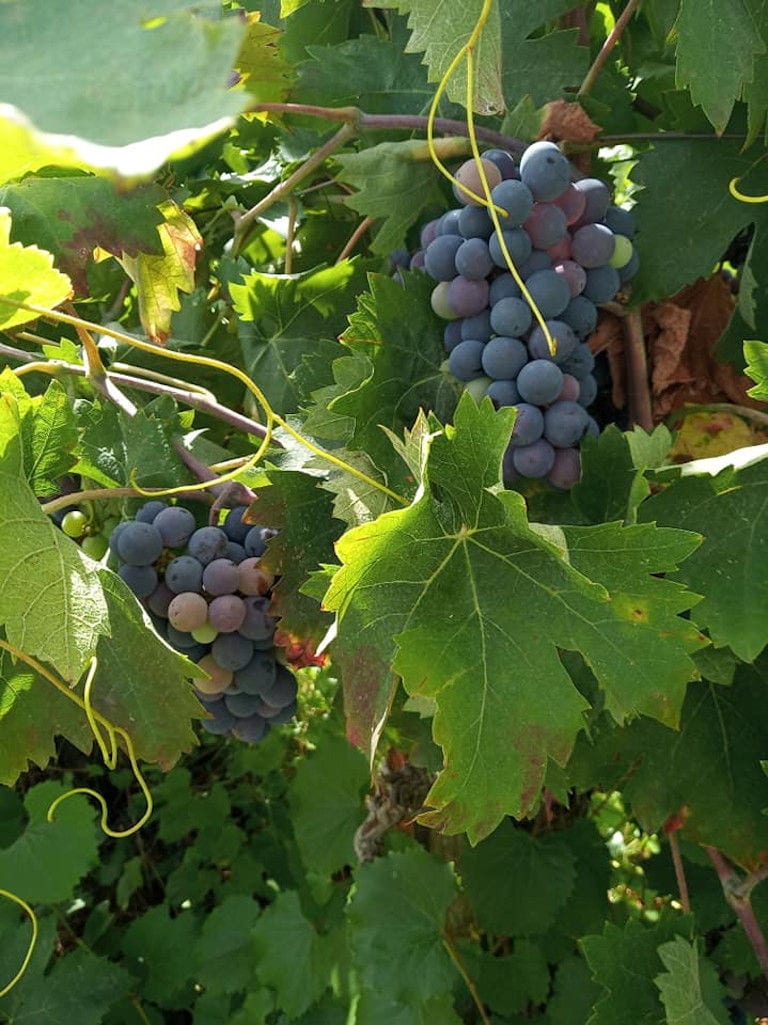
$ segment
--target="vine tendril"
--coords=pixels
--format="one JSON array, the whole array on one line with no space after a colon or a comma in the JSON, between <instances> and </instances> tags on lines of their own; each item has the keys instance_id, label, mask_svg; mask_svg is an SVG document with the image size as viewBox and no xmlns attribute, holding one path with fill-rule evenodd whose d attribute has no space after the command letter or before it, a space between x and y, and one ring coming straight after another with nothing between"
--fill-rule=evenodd
<instances>
[{"instance_id":1,"label":"vine tendril","mask_svg":"<svg viewBox=\"0 0 768 1025\"><path fill-rule=\"evenodd\" d=\"M734 198L741 202L749 204L758 204L768 202L768 195L756 196L751 196L740 191L738 184L742 179L737 176L730 180L729 185L729 192Z\"/></svg>"},{"instance_id":2,"label":"vine tendril","mask_svg":"<svg viewBox=\"0 0 768 1025\"><path fill-rule=\"evenodd\" d=\"M38 919L32 907L22 898L6 889L0 888L0 896L18 905L29 918L31 925L31 934L27 950L20 967L14 976L0 991L0 998L4 997L14 988L24 975L30 963L37 942L39 930Z\"/></svg>"}]
</instances>

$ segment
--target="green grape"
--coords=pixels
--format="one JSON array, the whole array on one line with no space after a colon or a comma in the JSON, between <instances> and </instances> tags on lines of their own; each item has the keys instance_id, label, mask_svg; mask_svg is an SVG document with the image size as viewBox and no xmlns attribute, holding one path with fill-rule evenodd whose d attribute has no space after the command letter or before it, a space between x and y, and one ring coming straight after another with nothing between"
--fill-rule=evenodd
<instances>
[{"instance_id":1,"label":"green grape","mask_svg":"<svg viewBox=\"0 0 768 1025\"><path fill-rule=\"evenodd\" d=\"M82 550L90 557L95 560L100 560L108 550L108 539L102 534L96 534L94 535L88 535L82 540L81 545Z\"/></svg>"},{"instance_id":2,"label":"green grape","mask_svg":"<svg viewBox=\"0 0 768 1025\"><path fill-rule=\"evenodd\" d=\"M218 636L218 632L211 624L206 622L202 626L191 631L191 634L195 641L199 643L206 644L210 643Z\"/></svg>"},{"instance_id":3,"label":"green grape","mask_svg":"<svg viewBox=\"0 0 768 1025\"><path fill-rule=\"evenodd\" d=\"M62 531L68 536L72 538L78 538L83 534L88 522L88 517L82 512L78 510L72 510L65 515L62 521L61 526Z\"/></svg>"}]
</instances>

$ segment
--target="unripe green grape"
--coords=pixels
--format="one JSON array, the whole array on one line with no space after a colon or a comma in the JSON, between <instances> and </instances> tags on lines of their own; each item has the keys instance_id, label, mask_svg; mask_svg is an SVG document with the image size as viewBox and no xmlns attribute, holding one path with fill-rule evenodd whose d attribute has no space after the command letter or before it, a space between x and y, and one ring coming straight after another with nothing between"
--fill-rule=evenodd
<instances>
[{"instance_id":1,"label":"unripe green grape","mask_svg":"<svg viewBox=\"0 0 768 1025\"><path fill-rule=\"evenodd\" d=\"M202 644L208 644L215 640L218 635L218 632L210 623L206 622L201 626L190 632L195 641Z\"/></svg>"},{"instance_id":2,"label":"unripe green grape","mask_svg":"<svg viewBox=\"0 0 768 1025\"><path fill-rule=\"evenodd\" d=\"M88 523L88 517L82 512L78 510L72 510L65 515L62 521L61 528L66 535L72 538L78 538L83 534Z\"/></svg>"},{"instance_id":3,"label":"unripe green grape","mask_svg":"<svg viewBox=\"0 0 768 1025\"><path fill-rule=\"evenodd\" d=\"M486 390L492 382L491 378L484 376L471 380L465 384L464 390L468 392L478 404L484 396Z\"/></svg>"},{"instance_id":4,"label":"unripe green grape","mask_svg":"<svg viewBox=\"0 0 768 1025\"><path fill-rule=\"evenodd\" d=\"M634 251L632 243L626 236L618 234L615 237L614 250L609 263L613 268L618 269L625 267L630 260Z\"/></svg>"},{"instance_id":5,"label":"unripe green grape","mask_svg":"<svg viewBox=\"0 0 768 1025\"><path fill-rule=\"evenodd\" d=\"M432 292L431 297L431 303L433 311L441 318L447 320L456 320L458 315L450 308L447 299L447 295L450 282L439 282Z\"/></svg>"},{"instance_id":6,"label":"unripe green grape","mask_svg":"<svg viewBox=\"0 0 768 1025\"><path fill-rule=\"evenodd\" d=\"M90 557L95 560L100 560L108 550L108 539L102 534L95 534L84 537L81 543L82 550Z\"/></svg>"}]
</instances>

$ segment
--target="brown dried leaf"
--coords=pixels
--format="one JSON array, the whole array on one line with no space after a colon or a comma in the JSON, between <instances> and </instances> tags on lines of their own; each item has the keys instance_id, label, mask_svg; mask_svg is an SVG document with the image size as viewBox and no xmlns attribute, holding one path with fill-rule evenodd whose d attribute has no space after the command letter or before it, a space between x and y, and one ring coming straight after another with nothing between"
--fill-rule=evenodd
<instances>
[{"instance_id":1,"label":"brown dried leaf","mask_svg":"<svg viewBox=\"0 0 768 1025\"><path fill-rule=\"evenodd\" d=\"M559 141L578 143L591 143L603 131L602 127L593 122L578 102L559 99L547 104L544 109L544 115L539 133L539 139L555 139Z\"/></svg>"}]
</instances>

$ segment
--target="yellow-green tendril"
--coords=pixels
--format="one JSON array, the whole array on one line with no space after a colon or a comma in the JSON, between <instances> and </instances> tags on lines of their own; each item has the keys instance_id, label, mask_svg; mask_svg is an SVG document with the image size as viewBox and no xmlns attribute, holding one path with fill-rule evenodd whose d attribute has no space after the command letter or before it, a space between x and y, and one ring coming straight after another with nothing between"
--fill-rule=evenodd
<instances>
[{"instance_id":1,"label":"yellow-green tendril","mask_svg":"<svg viewBox=\"0 0 768 1025\"><path fill-rule=\"evenodd\" d=\"M556 344L542 314L517 270L504 238L499 215L506 216L508 212L493 203L490 188L477 141L474 120L474 51L492 8L493 0L486 0L467 43L459 50L441 79L430 107L427 125L427 139L430 156L437 169L463 193L478 204L487 208L505 262L516 283L530 306L536 319L544 334L551 356L556 354ZM466 103L468 134L472 153L484 193L480 197L456 179L439 159L434 143L434 124L439 103L451 78L465 57L467 70Z\"/></svg>"},{"instance_id":2,"label":"yellow-green tendril","mask_svg":"<svg viewBox=\"0 0 768 1025\"><path fill-rule=\"evenodd\" d=\"M84 711L107 768L114 769L117 763L118 738L123 741L132 771L146 802L146 810L139 820L126 830L118 831L112 829L108 824L109 809L103 796L90 788L75 788L61 795L52 802L47 813L47 820L51 822L58 807L63 801L76 794L84 794L96 800L101 810L100 826L105 835L115 838L124 838L132 835L142 828L150 818L153 810L153 798L138 764L132 739L122 727L117 726L92 707L91 700L91 689L98 661L93 656L86 679L83 698L76 694L61 680L39 661L6 640L0 639L0 648L4 648L17 660L26 664L55 687L58 691ZM106 731L109 748L100 731L99 725Z\"/></svg>"},{"instance_id":3,"label":"yellow-green tendril","mask_svg":"<svg viewBox=\"0 0 768 1025\"><path fill-rule=\"evenodd\" d=\"M274 411L263 393L247 374L238 368L213 358L164 349L107 326L102 326L62 312L0 296L2 303L32 312L55 321L98 332L140 350L175 361L208 367L226 373L240 381L255 398L265 412L267 435L260 446L257 456L261 455L268 445L274 426L278 426L305 448L321 459L359 479L371 487L385 494L403 506L410 505L408 500L373 478L308 440ZM145 495L168 494L210 489L211 481L196 485L185 485L177 489L163 490L140 489L134 484L138 492ZM217 483L235 479L256 460L252 459L245 465L225 476L218 478Z\"/></svg>"},{"instance_id":4,"label":"yellow-green tendril","mask_svg":"<svg viewBox=\"0 0 768 1025\"><path fill-rule=\"evenodd\" d=\"M0 998L6 996L16 985L21 979L27 970L37 942L39 928L37 916L31 906L24 900L8 890L0 888L0 897L3 897L19 906L29 918L31 925L31 934L27 950L21 965L14 977L0 990Z\"/></svg>"},{"instance_id":5,"label":"yellow-green tendril","mask_svg":"<svg viewBox=\"0 0 768 1025\"><path fill-rule=\"evenodd\" d=\"M737 184L741 181L741 177L735 177L729 181L729 192L734 198L741 202L751 204L758 204L768 202L768 195L756 196L751 196L740 191Z\"/></svg>"}]
</instances>

